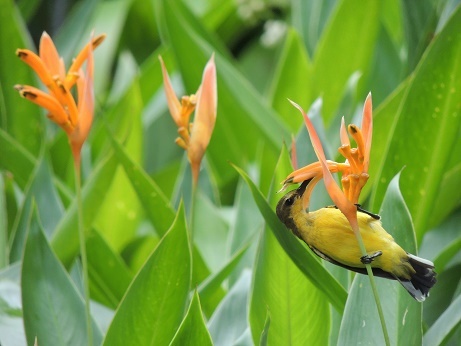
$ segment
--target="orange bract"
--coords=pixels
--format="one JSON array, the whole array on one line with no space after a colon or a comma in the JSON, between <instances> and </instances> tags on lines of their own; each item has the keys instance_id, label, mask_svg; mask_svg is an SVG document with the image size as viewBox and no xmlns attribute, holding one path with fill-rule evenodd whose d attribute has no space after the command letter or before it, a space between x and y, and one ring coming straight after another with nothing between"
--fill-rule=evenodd
<instances>
[{"instance_id":1,"label":"orange bract","mask_svg":"<svg viewBox=\"0 0 461 346\"><path fill-rule=\"evenodd\" d=\"M212 135L216 119L217 111L217 93L216 70L214 59L214 54L205 66L203 73L202 81L196 93L189 96L183 96L180 103L174 91L164 63L159 55L160 64L161 63L165 92L170 113L178 128L179 137L176 139L176 143L181 147L187 151L188 159L191 165L194 183L197 183L201 162ZM195 117L193 123L189 123L190 116L195 108Z\"/></svg>"},{"instance_id":2,"label":"orange bract","mask_svg":"<svg viewBox=\"0 0 461 346\"><path fill-rule=\"evenodd\" d=\"M79 165L81 147L86 139L92 123L94 103L93 90L93 51L104 39L106 35L100 35L92 39L82 50L72 64L66 75L64 63L49 35L45 31L40 39L39 55L27 49L20 49L16 51L17 56L31 67L49 91L46 93L34 87L25 85L16 85L15 89L19 91L21 96L48 110L48 117L65 131L69 138L75 163ZM78 105L70 90L77 83ZM85 61L87 61L86 74L80 69Z\"/></svg>"},{"instance_id":3,"label":"orange bract","mask_svg":"<svg viewBox=\"0 0 461 346\"><path fill-rule=\"evenodd\" d=\"M312 179L307 188L303 198L303 208L308 209L310 195L314 186L323 177L327 191L334 202L350 221L356 218L356 208L354 204L357 204L361 190L366 183L369 177L368 173L369 159L372 137L372 107L371 94L369 94L365 102L364 107L362 125L362 130L355 125L349 125L348 128L349 135L354 139L357 144L357 148L351 148L345 125L343 119L340 131L341 147L337 150L345 157L346 161L342 163L326 160L324 152L319 138L308 116L300 106L290 101L303 115L313 146L319 161L308 165L291 173L283 182L284 188L289 184L302 182L306 180ZM332 173L341 173L342 191L336 183L331 174Z\"/></svg>"}]
</instances>

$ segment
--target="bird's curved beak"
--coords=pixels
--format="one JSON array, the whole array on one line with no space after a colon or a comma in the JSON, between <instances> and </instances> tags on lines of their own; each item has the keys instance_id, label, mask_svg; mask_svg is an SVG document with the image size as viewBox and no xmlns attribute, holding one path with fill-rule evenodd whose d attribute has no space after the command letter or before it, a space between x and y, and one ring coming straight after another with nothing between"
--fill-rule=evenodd
<instances>
[{"instance_id":1,"label":"bird's curved beak","mask_svg":"<svg viewBox=\"0 0 461 346\"><path fill-rule=\"evenodd\" d=\"M296 192L298 196L302 196L304 193L306 189L306 188L311 181L312 179L313 178L306 180L302 182L300 186L297 188Z\"/></svg>"}]
</instances>

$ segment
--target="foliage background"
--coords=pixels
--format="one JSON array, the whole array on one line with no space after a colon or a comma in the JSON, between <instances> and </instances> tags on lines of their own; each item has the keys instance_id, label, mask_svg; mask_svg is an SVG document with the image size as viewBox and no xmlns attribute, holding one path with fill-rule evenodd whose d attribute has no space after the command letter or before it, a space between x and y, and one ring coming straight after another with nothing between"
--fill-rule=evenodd
<instances>
[{"instance_id":1,"label":"foliage background","mask_svg":"<svg viewBox=\"0 0 461 346\"><path fill-rule=\"evenodd\" d=\"M84 206L95 344L205 344L228 345L333 344L380 343L382 336L367 279L320 262L278 222L272 210L280 196L274 193L291 168L287 148L295 135L299 166L315 160L300 115L286 101L287 97L308 108L331 158L337 157L339 118L358 123L364 98L370 90L373 96L375 128L369 182L362 196L365 208L382 214L384 226L405 249L435 262L439 281L423 306L412 300L397 283L378 279L392 344L460 344L461 265L460 206L461 11L459 1L259 0L143 1L139 0L25 1L0 0L0 187L0 341L2 345L32 344L36 335L40 344L85 344L85 331L71 156L64 133L47 121L42 110L21 98L12 87L16 83L38 85L34 74L13 54L20 46L34 49L43 29L50 33L67 64L88 39L91 31L108 34L105 43L95 51L96 118L83 154ZM167 111L157 55L162 54L179 95L196 92L205 62L215 52L218 75L219 106L216 126L203 166L197 193L192 198L190 170L183 151L174 144L176 129ZM321 186L315 190L314 209L330 203Z\"/></svg>"}]
</instances>

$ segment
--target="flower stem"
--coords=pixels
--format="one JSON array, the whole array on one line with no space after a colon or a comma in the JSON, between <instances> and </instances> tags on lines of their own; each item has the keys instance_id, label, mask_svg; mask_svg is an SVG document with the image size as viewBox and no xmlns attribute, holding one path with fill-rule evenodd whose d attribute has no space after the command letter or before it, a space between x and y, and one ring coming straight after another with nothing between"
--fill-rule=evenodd
<instances>
[{"instance_id":1,"label":"flower stem","mask_svg":"<svg viewBox=\"0 0 461 346\"><path fill-rule=\"evenodd\" d=\"M75 168L75 174L76 182L75 180L77 199L78 227L79 238L80 248L80 253L82 265L82 277L84 293L85 307L86 321L87 337L88 345L91 346L93 345L92 329L92 322L90 310L90 298L89 285L88 264L86 251L85 232L83 216L83 203L81 189L81 180L80 165L76 163L74 166Z\"/></svg>"},{"instance_id":2,"label":"flower stem","mask_svg":"<svg viewBox=\"0 0 461 346\"><path fill-rule=\"evenodd\" d=\"M382 308L375 281L371 266L370 264L365 264L365 266L370 282L376 304L381 324L386 345L389 346L390 342L386 324ZM362 255L364 256L368 255L362 238L360 232L359 227L357 222L350 223L353 229Z\"/></svg>"}]
</instances>

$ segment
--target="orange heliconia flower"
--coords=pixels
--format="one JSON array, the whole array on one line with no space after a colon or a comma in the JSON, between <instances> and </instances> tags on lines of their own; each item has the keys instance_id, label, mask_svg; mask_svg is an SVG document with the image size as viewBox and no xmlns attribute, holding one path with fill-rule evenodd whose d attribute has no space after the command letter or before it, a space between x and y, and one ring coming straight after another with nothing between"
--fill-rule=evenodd
<instances>
[{"instance_id":1,"label":"orange heliconia flower","mask_svg":"<svg viewBox=\"0 0 461 346\"><path fill-rule=\"evenodd\" d=\"M216 68L213 54L205 67L203 72L202 81L196 93L188 96L183 96L180 103L174 91L164 63L159 55L159 59L161 63L165 92L170 113L178 128L179 137L176 139L176 143L181 147L187 151L188 159L191 165L193 180L196 185L201 162L212 135L216 119L217 111L217 91ZM195 114L194 121L190 123L189 119L195 108Z\"/></svg>"},{"instance_id":2,"label":"orange heliconia flower","mask_svg":"<svg viewBox=\"0 0 461 346\"><path fill-rule=\"evenodd\" d=\"M326 159L320 140L310 119L301 107L294 102L290 101L303 115L306 126L308 130L311 141L319 161L308 165L291 173L283 182L284 188L289 184L302 182L309 179L312 179L308 185L303 196L303 205L306 210L308 208L310 195L315 184L323 178L328 192L333 201L348 219L351 224L356 223L357 204L361 190L366 183L369 177L368 173L372 135L372 102L370 93L367 97L364 106L361 130L355 125L348 125L348 132L357 144L357 148L351 148L343 118L340 131L341 146L338 150L346 159L345 163L340 163L332 161ZM342 192L332 176L332 173L342 173L341 181L342 185Z\"/></svg>"},{"instance_id":3,"label":"orange heliconia flower","mask_svg":"<svg viewBox=\"0 0 461 346\"><path fill-rule=\"evenodd\" d=\"M35 87L24 85L15 85L21 96L44 108L49 112L48 117L65 131L68 136L75 164L78 168L80 164L80 154L81 148L88 135L92 123L94 108L93 83L93 51L104 39L106 35L100 35L94 38L85 46L74 60L66 75L64 61L59 55L53 41L45 31L40 39L39 55L27 49L20 49L16 51L17 56L31 67L36 73L49 92L47 93ZM77 103L70 90L77 84ZM81 67L86 60L86 74L82 71Z\"/></svg>"}]
</instances>

